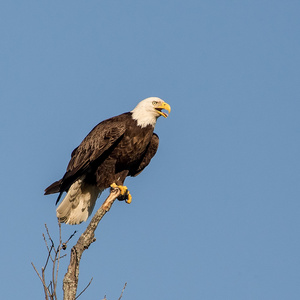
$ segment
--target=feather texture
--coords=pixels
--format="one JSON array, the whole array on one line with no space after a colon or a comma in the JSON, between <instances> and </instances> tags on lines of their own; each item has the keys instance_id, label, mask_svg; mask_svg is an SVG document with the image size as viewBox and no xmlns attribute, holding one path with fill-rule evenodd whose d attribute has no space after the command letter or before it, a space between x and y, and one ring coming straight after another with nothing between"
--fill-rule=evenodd
<instances>
[{"instance_id":1,"label":"feather texture","mask_svg":"<svg viewBox=\"0 0 300 300\"><path fill-rule=\"evenodd\" d=\"M96 200L98 196L102 192L95 186L84 183L84 175L72 184L68 191L66 196L56 210L59 221L68 224L79 224L82 222L87 220L89 216L92 212L95 205Z\"/></svg>"},{"instance_id":2,"label":"feather texture","mask_svg":"<svg viewBox=\"0 0 300 300\"><path fill-rule=\"evenodd\" d=\"M159 139L157 135L153 132L156 120L159 115L152 106L159 101L164 102L158 98L151 98L141 101L134 110L105 120L94 127L77 148L73 150L66 172L62 178L51 185L45 190L45 194L59 193L58 202L63 192L67 192L65 197L57 209L57 216L60 221L69 224L77 224L87 220L93 209L98 195L112 184L123 185L124 181L127 176L136 176L148 165L158 149Z\"/></svg>"}]
</instances>

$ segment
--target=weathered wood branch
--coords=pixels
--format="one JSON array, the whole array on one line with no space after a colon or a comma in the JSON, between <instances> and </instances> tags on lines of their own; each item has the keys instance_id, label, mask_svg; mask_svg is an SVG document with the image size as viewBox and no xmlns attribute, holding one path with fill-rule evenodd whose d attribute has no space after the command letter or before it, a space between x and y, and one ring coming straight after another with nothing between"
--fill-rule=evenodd
<instances>
[{"instance_id":1,"label":"weathered wood branch","mask_svg":"<svg viewBox=\"0 0 300 300\"><path fill-rule=\"evenodd\" d=\"M71 250L70 263L67 272L64 277L63 282L63 289L64 295L63 300L75 300L76 296L78 283L79 273L79 266L82 254L83 254L84 250L88 249L91 244L96 240L94 234L95 231L99 223L103 217L110 209L113 203L117 198L120 194L120 190L117 188L112 188L109 195L95 214L85 231L79 238L76 244Z\"/></svg>"},{"instance_id":2,"label":"weathered wood branch","mask_svg":"<svg viewBox=\"0 0 300 300\"><path fill-rule=\"evenodd\" d=\"M46 248L48 252L47 258L45 264L42 268L40 274L33 263L31 263L34 269L37 274L43 285L44 290L45 300L57 300L56 290L57 286L57 281L59 265L60 259L65 255L61 256L62 243L61 234L61 226L59 222L59 244L57 248L56 248L53 240L49 232L47 225L45 223L45 227L47 235L43 234L43 238L45 243ZM52 279L49 284L46 281L46 270L48 265L51 260L52 264ZM74 234L64 243L67 244Z\"/></svg>"}]
</instances>

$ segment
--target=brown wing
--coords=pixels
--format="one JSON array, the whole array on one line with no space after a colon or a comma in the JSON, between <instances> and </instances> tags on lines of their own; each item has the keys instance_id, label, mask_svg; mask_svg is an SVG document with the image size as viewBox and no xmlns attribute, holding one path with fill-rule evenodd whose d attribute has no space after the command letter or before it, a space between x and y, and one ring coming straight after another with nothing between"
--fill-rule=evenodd
<instances>
[{"instance_id":1,"label":"brown wing","mask_svg":"<svg viewBox=\"0 0 300 300\"><path fill-rule=\"evenodd\" d=\"M91 165L102 159L104 160L110 152L111 152L121 139L126 129L126 119L128 119L128 113L127 113L111 118L100 123L91 131L77 148L72 152L70 161L65 174L62 179L52 184L45 190L45 194L61 192L68 189L75 179L89 169Z\"/></svg>"},{"instance_id":2,"label":"brown wing","mask_svg":"<svg viewBox=\"0 0 300 300\"><path fill-rule=\"evenodd\" d=\"M81 169L85 167L94 161L98 159L118 141L123 135L126 129L126 127L124 123L113 124L113 126L107 126L106 124L100 123L89 134L76 149L72 152L70 161L67 168L67 173L75 173Z\"/></svg>"},{"instance_id":3,"label":"brown wing","mask_svg":"<svg viewBox=\"0 0 300 300\"><path fill-rule=\"evenodd\" d=\"M153 158L157 151L159 143L159 138L157 134L155 133L154 132L151 140L143 157L139 165L135 168L131 170L130 171L129 175L132 176L136 176L141 173L144 169L150 162L152 158Z\"/></svg>"}]
</instances>

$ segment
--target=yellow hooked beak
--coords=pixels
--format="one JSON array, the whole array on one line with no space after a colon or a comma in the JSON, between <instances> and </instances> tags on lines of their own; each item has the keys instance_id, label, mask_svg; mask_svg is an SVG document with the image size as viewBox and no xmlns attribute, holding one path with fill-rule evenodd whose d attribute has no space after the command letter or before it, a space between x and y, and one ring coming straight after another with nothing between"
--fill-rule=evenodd
<instances>
[{"instance_id":1,"label":"yellow hooked beak","mask_svg":"<svg viewBox=\"0 0 300 300\"><path fill-rule=\"evenodd\" d=\"M168 114L161 111L163 110L167 110L169 114L171 110L171 109L170 105L165 102L162 103L162 104L156 107L155 108L157 112L161 115L166 118L168 117Z\"/></svg>"}]
</instances>

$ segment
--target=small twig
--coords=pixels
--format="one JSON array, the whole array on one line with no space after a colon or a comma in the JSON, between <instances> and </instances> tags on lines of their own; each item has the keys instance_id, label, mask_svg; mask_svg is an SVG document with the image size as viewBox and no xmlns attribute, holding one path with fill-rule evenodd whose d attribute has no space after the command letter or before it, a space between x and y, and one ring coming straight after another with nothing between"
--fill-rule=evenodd
<instances>
[{"instance_id":1,"label":"small twig","mask_svg":"<svg viewBox=\"0 0 300 300\"><path fill-rule=\"evenodd\" d=\"M76 229L66 242L62 243L61 244L61 249L66 250L67 249L67 245L70 240L74 237L77 232Z\"/></svg>"},{"instance_id":2,"label":"small twig","mask_svg":"<svg viewBox=\"0 0 300 300\"><path fill-rule=\"evenodd\" d=\"M78 296L76 296L75 300L77 299L84 293L91 283L93 279L93 276L90 281L86 287L81 291L83 292L80 292Z\"/></svg>"},{"instance_id":3,"label":"small twig","mask_svg":"<svg viewBox=\"0 0 300 300\"><path fill-rule=\"evenodd\" d=\"M48 286L48 290L50 290L50 291L51 297L50 295L51 299L51 300L54 299L53 290L53 283L51 280Z\"/></svg>"},{"instance_id":4,"label":"small twig","mask_svg":"<svg viewBox=\"0 0 300 300\"><path fill-rule=\"evenodd\" d=\"M53 248L53 244L51 247L52 248L49 248L46 238L44 234L42 234L44 239L45 244L48 251L48 254L45 265L44 264L44 268L46 268L49 260L49 257L53 263L53 259L51 255L51 252Z\"/></svg>"},{"instance_id":5,"label":"small twig","mask_svg":"<svg viewBox=\"0 0 300 300\"><path fill-rule=\"evenodd\" d=\"M118 300L122 300L121 299L123 295L123 293L126 287L127 283L127 281L124 286L120 296Z\"/></svg>"},{"instance_id":6,"label":"small twig","mask_svg":"<svg viewBox=\"0 0 300 300\"><path fill-rule=\"evenodd\" d=\"M59 244L56 250L54 242L49 232L47 225L45 223L45 227L47 234L43 234L43 238L48 252L46 261L44 267L42 267L42 272L40 275L32 262L32 265L35 271L42 282L44 288L45 298L47 300L57 300L57 286L58 274L60 263L60 259L66 256L66 254L61 256L61 249L63 249L62 245L61 230L61 224L59 222ZM52 274L50 274L51 278L49 285L47 287L46 280L46 274L45 272L50 260L51 258L52 264ZM69 239L73 236L75 232Z\"/></svg>"},{"instance_id":7,"label":"small twig","mask_svg":"<svg viewBox=\"0 0 300 300\"><path fill-rule=\"evenodd\" d=\"M55 271L57 258L57 254L55 251L54 263L53 261L52 272L52 294L55 294L56 286L55 275Z\"/></svg>"},{"instance_id":8,"label":"small twig","mask_svg":"<svg viewBox=\"0 0 300 300\"><path fill-rule=\"evenodd\" d=\"M73 233L65 243L66 244L72 239L77 232L76 229Z\"/></svg>"},{"instance_id":9,"label":"small twig","mask_svg":"<svg viewBox=\"0 0 300 300\"><path fill-rule=\"evenodd\" d=\"M49 289L45 287L47 286L43 285L44 287L45 300L48 300L48 295ZM42 268L42 277L44 284L45 282L45 270L46 269Z\"/></svg>"},{"instance_id":10,"label":"small twig","mask_svg":"<svg viewBox=\"0 0 300 300\"><path fill-rule=\"evenodd\" d=\"M60 222L58 222L59 228L59 244L56 251L54 249L55 253L55 260L53 264L52 274L53 288L53 292L55 299L57 299L56 294L57 281L58 275L59 266L60 258L60 253L62 241L61 238L61 226ZM56 269L56 274L55 271L55 267Z\"/></svg>"},{"instance_id":11,"label":"small twig","mask_svg":"<svg viewBox=\"0 0 300 300\"><path fill-rule=\"evenodd\" d=\"M50 251L45 235L44 234L44 233L42 235L47 249L48 251L49 253Z\"/></svg>"},{"instance_id":12,"label":"small twig","mask_svg":"<svg viewBox=\"0 0 300 300\"><path fill-rule=\"evenodd\" d=\"M45 224L46 231L49 239L51 242L51 248L54 248L54 243L51 237L48 229L47 224ZM54 250L55 252L55 249Z\"/></svg>"},{"instance_id":13,"label":"small twig","mask_svg":"<svg viewBox=\"0 0 300 300\"><path fill-rule=\"evenodd\" d=\"M52 263L56 264L55 263L55 257L53 260L51 253L53 249L56 256L57 252L55 249L55 246L53 241L51 237L48 229L47 224L46 224L44 225L49 239L51 243L51 247L50 250L46 239L46 238L44 234L43 235L44 240L49 254L46 261L44 268L46 269L47 263L48 265L49 258L51 259Z\"/></svg>"},{"instance_id":14,"label":"small twig","mask_svg":"<svg viewBox=\"0 0 300 300\"><path fill-rule=\"evenodd\" d=\"M49 290L45 283L45 282L41 276L40 275L33 263L31 262L32 265L36 273L40 279L43 285L45 293L45 299L47 300L48 298L48 293L51 298ZM43 268L42 271L43 272L44 272Z\"/></svg>"},{"instance_id":15,"label":"small twig","mask_svg":"<svg viewBox=\"0 0 300 300\"><path fill-rule=\"evenodd\" d=\"M61 259L67 256L67 254L65 254L61 256L58 258Z\"/></svg>"}]
</instances>

